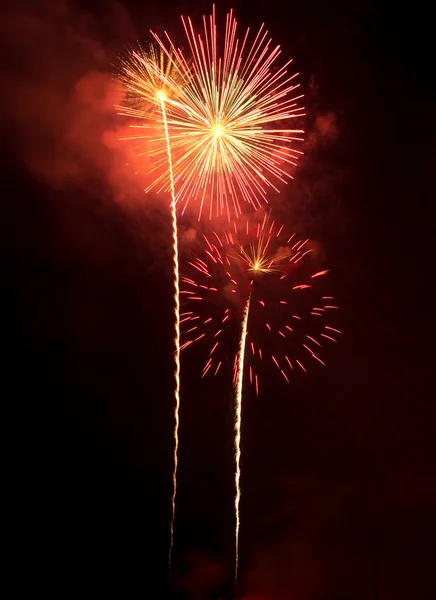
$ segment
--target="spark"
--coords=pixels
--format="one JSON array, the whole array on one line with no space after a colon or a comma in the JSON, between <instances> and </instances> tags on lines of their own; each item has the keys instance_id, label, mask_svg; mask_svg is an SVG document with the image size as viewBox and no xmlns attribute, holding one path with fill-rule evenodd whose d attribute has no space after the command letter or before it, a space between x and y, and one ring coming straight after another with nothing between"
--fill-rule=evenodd
<instances>
[{"instance_id":1,"label":"spark","mask_svg":"<svg viewBox=\"0 0 436 600\"><path fill-rule=\"evenodd\" d=\"M321 333L321 336L332 341L336 343L338 343L337 340L332 337L325 334Z\"/></svg>"},{"instance_id":2,"label":"spark","mask_svg":"<svg viewBox=\"0 0 436 600\"><path fill-rule=\"evenodd\" d=\"M333 331L342 335L342 332L339 330L335 328L325 325L325 329L327 329Z\"/></svg>"},{"instance_id":3,"label":"spark","mask_svg":"<svg viewBox=\"0 0 436 600\"><path fill-rule=\"evenodd\" d=\"M296 361L297 363L303 371L307 374L307 371L300 361L297 359Z\"/></svg>"},{"instance_id":4,"label":"spark","mask_svg":"<svg viewBox=\"0 0 436 600\"><path fill-rule=\"evenodd\" d=\"M321 347L321 344L311 336L307 335L306 336L306 337L320 347Z\"/></svg>"}]
</instances>

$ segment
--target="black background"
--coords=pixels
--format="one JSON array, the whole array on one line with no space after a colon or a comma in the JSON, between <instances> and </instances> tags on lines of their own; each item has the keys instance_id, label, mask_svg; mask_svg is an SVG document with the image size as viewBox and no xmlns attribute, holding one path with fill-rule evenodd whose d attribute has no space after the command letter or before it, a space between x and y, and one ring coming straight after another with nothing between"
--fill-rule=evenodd
<instances>
[{"instance_id":1,"label":"black background","mask_svg":"<svg viewBox=\"0 0 436 600\"><path fill-rule=\"evenodd\" d=\"M16 3L2 16L3 72L2 151L2 357L7 509L2 514L11 534L6 545L16 590L54 598L85 597L216 598L232 596L233 532L232 394L227 378L199 381L201 347L183 357L180 468L172 585L167 580L172 457L172 346L170 225L165 203L157 196L144 197L133 184L125 189L108 178L118 151L101 144L101 135L118 117L83 107L70 98L77 82L91 72L109 72L122 48L154 27L181 37L180 13L197 18L210 9L209 3L158 3L153 6L133 1L121 3ZM271 2L233 3L241 27L266 24L286 56L292 56L307 98L307 151L295 178L272 204L285 220L318 241L340 304L343 342L328 353L328 369L314 368L307 378L297 377L289 387L277 380L257 399L248 395L244 405L240 595L245 597L310 599L435 599L434 560L436 526L434 338L434 239L432 167L434 163L434 67L431 57L431 9L417 3L402 6L375 2L283 3ZM80 119L79 144L67 134ZM221 18L229 5L217 3Z\"/></svg>"}]
</instances>

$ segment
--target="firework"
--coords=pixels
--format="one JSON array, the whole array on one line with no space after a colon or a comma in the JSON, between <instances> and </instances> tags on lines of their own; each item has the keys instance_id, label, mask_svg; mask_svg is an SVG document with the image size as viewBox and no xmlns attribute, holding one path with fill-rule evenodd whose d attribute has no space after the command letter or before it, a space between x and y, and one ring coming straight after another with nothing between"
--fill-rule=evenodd
<instances>
[{"instance_id":1,"label":"firework","mask_svg":"<svg viewBox=\"0 0 436 600\"><path fill-rule=\"evenodd\" d=\"M288 68L292 60L279 67L280 47L274 46L263 24L253 37L248 29L240 39L237 35L237 23L232 11L227 15L223 40L219 34L214 11L210 18L203 17L203 26L199 34L195 29L190 18L182 18L189 54L176 47L166 33L163 38L153 34L165 58L161 63L139 55L133 55L132 64L124 67L129 87L137 93L148 95L150 91L141 84L141 70L150 71L159 84L164 82L168 97L167 105L169 138L173 160L173 176L176 189L176 200L182 204L182 213L190 202L196 202L199 218L204 212L210 217L226 214L238 216L241 211L241 200L258 207L267 200L266 193L272 189L278 191L278 183L288 181L299 157L303 153L295 147L302 139L303 130L289 125L304 115L304 109L298 105L303 95L298 93L297 74L288 74ZM148 119L148 113L140 108L128 106L124 113L142 120L135 128L135 133L125 139L149 139L149 156L154 160L156 176L146 190L169 191L172 184L166 156L166 140Z\"/></svg>"},{"instance_id":2,"label":"firework","mask_svg":"<svg viewBox=\"0 0 436 600\"><path fill-rule=\"evenodd\" d=\"M180 393L180 326L178 241L176 201L173 171L173 165L167 115L167 105L173 93L173 88L168 84L169 79L173 80L173 64L168 55L155 45L151 44L145 48L140 46L137 51L132 52L129 61L122 61L122 68L121 79L126 86L127 91L125 107L120 107L123 114L135 117L146 114L154 119L155 127L163 131L163 136L165 143L166 160L171 200L170 206L172 227L173 275L174 289L174 356L175 368L174 449L173 458L174 462L173 473L172 513L170 525L170 537L169 560L171 566L172 551L174 540L174 531L177 485L178 453L179 439L178 435L179 427Z\"/></svg>"},{"instance_id":3,"label":"firework","mask_svg":"<svg viewBox=\"0 0 436 600\"><path fill-rule=\"evenodd\" d=\"M251 296L247 338L247 375L255 393L259 394L261 374L268 376L278 371L287 383L295 370L306 374L311 363L324 365L322 353L325 344L337 342L340 333L329 321L338 308L333 297L323 293L322 281L330 271L318 269L310 240L287 234L266 216L257 225L241 219L233 224L233 229L221 235L215 233L202 237L193 257L186 264L180 293L183 305L181 314L183 349L201 340L210 344L210 351L201 375L218 374L228 356L232 357L235 382L237 377L237 351L242 320L247 298Z\"/></svg>"},{"instance_id":4,"label":"firework","mask_svg":"<svg viewBox=\"0 0 436 600\"><path fill-rule=\"evenodd\" d=\"M197 204L199 217L206 212L212 217L223 214L239 216L242 200L256 207L267 201L266 193L292 177L291 172L302 152L294 147L302 138L303 130L288 125L304 115L304 109L298 105L302 95L298 93L297 74L288 75L289 62L279 67L280 46L274 47L263 24L252 38L249 28L241 39L237 37L237 23L232 11L227 15L223 41L218 36L214 8L209 20L203 17L203 31L196 33L190 18L182 20L190 55L186 54L173 43L167 34L162 38L153 33L157 46L132 52L129 59L123 62L122 78L128 92L123 106L118 107L120 114L139 120L134 134L123 139L148 139L148 154L155 162L153 182L145 189L170 192L173 239L174 300L175 306L175 438L170 556L172 551L177 483L179 409L180 405L180 325L176 202L181 202L183 212L191 200ZM264 273L266 268L262 261L254 263L246 271ZM240 254L245 261L251 256ZM239 358L245 353L245 343ZM241 368L241 391L243 372Z\"/></svg>"},{"instance_id":5,"label":"firework","mask_svg":"<svg viewBox=\"0 0 436 600\"><path fill-rule=\"evenodd\" d=\"M341 332L330 324L328 317L338 309L332 296L323 295L320 284L329 271L315 269L312 248L309 239L298 239L296 235L284 235L283 227L278 227L266 214L264 219L256 224L239 220L231 230L222 235L215 234L204 236L201 250L197 249L194 258L188 261L182 283L181 295L184 306L181 318L184 327L182 350L201 340L208 342L210 349L202 374L217 374L229 355L234 367L235 399L235 451L236 575L238 564L239 525L242 394L245 375L258 395L260 374L279 373L288 384L294 370L307 374L311 362L326 366L320 355L325 343L336 343Z\"/></svg>"}]
</instances>

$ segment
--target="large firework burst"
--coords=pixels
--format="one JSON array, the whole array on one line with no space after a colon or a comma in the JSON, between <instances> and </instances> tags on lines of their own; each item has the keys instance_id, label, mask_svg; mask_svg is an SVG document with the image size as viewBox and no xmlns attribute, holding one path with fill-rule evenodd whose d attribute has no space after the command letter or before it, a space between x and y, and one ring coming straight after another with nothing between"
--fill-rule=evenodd
<instances>
[{"instance_id":1,"label":"large firework burst","mask_svg":"<svg viewBox=\"0 0 436 600\"><path fill-rule=\"evenodd\" d=\"M163 38L153 34L166 60L156 61L143 54L133 53L130 62L124 65L124 77L128 86L136 92L148 94L148 89L144 90L141 81L142 72L152 73L154 82L163 82L167 98L168 126L173 163L173 171L177 202L181 203L183 212L190 201L198 204L198 214L238 216L241 211L241 199L257 207L267 200L266 194L270 189L278 190L278 183L288 181L299 157L303 153L295 147L302 139L303 130L297 125L305 110L298 104L303 95L298 92L297 74L288 74L288 68L292 60L279 67L280 46L273 46L264 24L253 37L248 28L242 38L237 38L237 23L232 11L227 15L223 40L219 34L214 9L208 20L204 17L201 33L196 31L190 18L181 18L190 52L186 53L177 47L166 34ZM142 120L130 138L147 138L150 143L149 155L155 161L155 177L146 190L170 190L171 184L166 155L166 139L156 131L155 122L148 122L149 111L127 104L123 113ZM290 123L296 120L297 126L290 128Z\"/></svg>"}]
</instances>

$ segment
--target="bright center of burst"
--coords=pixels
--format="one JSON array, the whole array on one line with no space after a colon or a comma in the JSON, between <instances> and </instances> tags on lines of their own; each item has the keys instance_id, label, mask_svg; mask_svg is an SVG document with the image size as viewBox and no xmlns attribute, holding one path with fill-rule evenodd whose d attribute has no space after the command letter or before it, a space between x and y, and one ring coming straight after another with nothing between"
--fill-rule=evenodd
<instances>
[{"instance_id":1,"label":"bright center of burst","mask_svg":"<svg viewBox=\"0 0 436 600\"><path fill-rule=\"evenodd\" d=\"M212 127L212 133L215 138L217 138L221 136L223 134L224 130L224 128L219 124L217 124Z\"/></svg>"},{"instance_id":2,"label":"bright center of burst","mask_svg":"<svg viewBox=\"0 0 436 600\"><path fill-rule=\"evenodd\" d=\"M166 97L165 91L161 90L157 92L157 98L161 101L165 99Z\"/></svg>"},{"instance_id":3,"label":"bright center of burst","mask_svg":"<svg viewBox=\"0 0 436 600\"><path fill-rule=\"evenodd\" d=\"M253 273L262 272L263 270L262 264L258 261L254 262L253 262L250 268L250 269Z\"/></svg>"}]
</instances>

